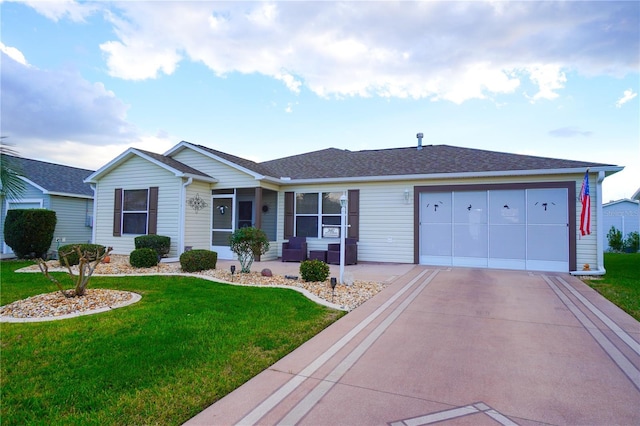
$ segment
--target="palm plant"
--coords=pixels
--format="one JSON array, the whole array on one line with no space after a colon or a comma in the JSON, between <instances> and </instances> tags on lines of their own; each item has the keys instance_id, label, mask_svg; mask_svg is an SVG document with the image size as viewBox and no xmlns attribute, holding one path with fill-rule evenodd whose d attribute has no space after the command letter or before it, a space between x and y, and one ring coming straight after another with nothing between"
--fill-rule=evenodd
<instances>
[{"instance_id":1,"label":"palm plant","mask_svg":"<svg viewBox=\"0 0 640 426\"><path fill-rule=\"evenodd\" d=\"M20 165L15 157L19 155L15 150L11 149L8 144L1 142L6 137L0 137L0 194L10 200L16 200L21 198L26 188L25 183L21 178L23 175Z\"/></svg>"}]
</instances>

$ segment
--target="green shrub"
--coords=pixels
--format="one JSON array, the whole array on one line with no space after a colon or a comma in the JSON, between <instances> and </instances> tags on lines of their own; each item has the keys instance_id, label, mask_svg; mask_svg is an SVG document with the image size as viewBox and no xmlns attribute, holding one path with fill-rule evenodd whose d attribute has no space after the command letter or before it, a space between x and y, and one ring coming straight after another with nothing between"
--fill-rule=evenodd
<instances>
[{"instance_id":1,"label":"green shrub","mask_svg":"<svg viewBox=\"0 0 640 426\"><path fill-rule=\"evenodd\" d=\"M302 262L300 266L300 274L303 280L309 282L321 282L326 281L329 275L330 271L329 266L325 263L316 259L311 260L307 260Z\"/></svg>"},{"instance_id":2,"label":"green shrub","mask_svg":"<svg viewBox=\"0 0 640 426\"><path fill-rule=\"evenodd\" d=\"M612 226L608 232L607 237L608 243L612 250L619 252L623 250L624 246L624 242L623 237L621 231Z\"/></svg>"},{"instance_id":3,"label":"green shrub","mask_svg":"<svg viewBox=\"0 0 640 426\"><path fill-rule=\"evenodd\" d=\"M43 209L14 209L7 211L4 226L4 234L5 242L13 251L15 255L19 258L35 257L44 258L52 242L57 220L55 211Z\"/></svg>"},{"instance_id":4,"label":"green shrub","mask_svg":"<svg viewBox=\"0 0 640 426\"><path fill-rule=\"evenodd\" d=\"M201 249L197 249L184 252L180 257L180 261L181 267L184 272L195 272L204 270L215 269L217 262L217 252Z\"/></svg>"},{"instance_id":5,"label":"green shrub","mask_svg":"<svg viewBox=\"0 0 640 426\"><path fill-rule=\"evenodd\" d=\"M624 246L626 251L629 252L637 252L640 248L640 236L639 232L635 231L628 234L627 233L627 237L624 242Z\"/></svg>"},{"instance_id":6,"label":"green shrub","mask_svg":"<svg viewBox=\"0 0 640 426\"><path fill-rule=\"evenodd\" d=\"M253 227L244 227L236 230L229 238L230 250L236 254L241 265L241 273L249 273L251 265L256 257L266 253L269 248L269 244L267 236L263 230Z\"/></svg>"},{"instance_id":7,"label":"green shrub","mask_svg":"<svg viewBox=\"0 0 640 426\"><path fill-rule=\"evenodd\" d=\"M130 254L130 259L129 259L131 266L139 268L147 268L155 266L158 264L159 260L157 252L151 248L142 248L133 250Z\"/></svg>"},{"instance_id":8,"label":"green shrub","mask_svg":"<svg viewBox=\"0 0 640 426\"><path fill-rule=\"evenodd\" d=\"M70 266L79 265L79 256L76 250L76 246L80 248L81 253L87 253L88 260L92 261L103 254L107 247L97 244L71 244L67 245L61 246L58 249L58 258L62 266L66 266L63 259L65 256Z\"/></svg>"},{"instance_id":9,"label":"green shrub","mask_svg":"<svg viewBox=\"0 0 640 426\"><path fill-rule=\"evenodd\" d=\"M170 249L170 237L166 236L156 235L143 235L135 237L134 241L136 249L147 248L154 249L159 256L164 257L169 253Z\"/></svg>"}]
</instances>

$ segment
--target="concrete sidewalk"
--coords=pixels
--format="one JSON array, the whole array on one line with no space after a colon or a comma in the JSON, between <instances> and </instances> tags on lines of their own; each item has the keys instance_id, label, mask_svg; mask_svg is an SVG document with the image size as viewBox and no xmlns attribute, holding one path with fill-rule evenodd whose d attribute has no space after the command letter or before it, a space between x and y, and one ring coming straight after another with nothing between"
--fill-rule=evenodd
<instances>
[{"instance_id":1,"label":"concrete sidewalk","mask_svg":"<svg viewBox=\"0 0 640 426\"><path fill-rule=\"evenodd\" d=\"M436 423L456 425L538 425L543 424L640 425L640 324L596 293L578 279L569 275L473 269L438 269L408 265L409 269L375 297L348 314L293 352L186 423L192 425L269 424L342 425L426 425Z\"/></svg>"}]
</instances>

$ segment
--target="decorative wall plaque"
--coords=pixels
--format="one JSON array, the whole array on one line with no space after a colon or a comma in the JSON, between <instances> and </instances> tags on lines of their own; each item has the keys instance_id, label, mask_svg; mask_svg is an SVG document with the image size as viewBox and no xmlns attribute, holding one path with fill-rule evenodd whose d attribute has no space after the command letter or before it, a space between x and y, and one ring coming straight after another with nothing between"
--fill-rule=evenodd
<instances>
[{"instance_id":1,"label":"decorative wall plaque","mask_svg":"<svg viewBox=\"0 0 640 426\"><path fill-rule=\"evenodd\" d=\"M198 192L195 196L187 200L187 205L192 208L195 212L197 214L199 210L201 210L207 207L209 205L203 200L205 199L200 198Z\"/></svg>"}]
</instances>

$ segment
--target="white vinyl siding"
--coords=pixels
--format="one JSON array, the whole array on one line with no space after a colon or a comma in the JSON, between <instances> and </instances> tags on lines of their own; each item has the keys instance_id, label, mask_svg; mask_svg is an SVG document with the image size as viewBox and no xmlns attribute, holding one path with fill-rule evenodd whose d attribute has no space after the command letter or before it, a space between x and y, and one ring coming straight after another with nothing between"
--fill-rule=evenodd
<instances>
[{"instance_id":1,"label":"white vinyl siding","mask_svg":"<svg viewBox=\"0 0 640 426\"><path fill-rule=\"evenodd\" d=\"M95 220L96 234L95 243L113 247L113 254L128 254L135 249L134 239L136 235L123 235L119 237L113 237L114 192L115 188L130 189L147 189L153 186L159 187L158 196L158 208L157 235L167 236L171 238L170 256L177 256L180 237L179 213L182 203L180 199L182 179L165 169L135 155L120 165L115 171L107 174L101 178L97 188L96 196L99 201Z\"/></svg>"},{"instance_id":2,"label":"white vinyl siding","mask_svg":"<svg viewBox=\"0 0 640 426\"><path fill-rule=\"evenodd\" d=\"M366 184L360 187L360 231L358 249L358 260L378 262L407 263L413 263L413 249L414 245L413 236L413 186L405 183L395 184ZM404 194L405 189L410 189L410 201L405 203Z\"/></svg>"},{"instance_id":3,"label":"white vinyl siding","mask_svg":"<svg viewBox=\"0 0 640 426\"><path fill-rule=\"evenodd\" d=\"M52 244L52 250L57 248L56 238L61 238L60 245L64 245L76 243L91 243L92 229L87 220L93 213L93 200L68 197L55 196L51 196L51 209L56 212L57 221Z\"/></svg>"},{"instance_id":4,"label":"white vinyl siding","mask_svg":"<svg viewBox=\"0 0 640 426\"><path fill-rule=\"evenodd\" d=\"M581 271L587 263L589 268L595 270L598 262L597 255L597 222L596 218L597 212L597 206L601 201L601 196L597 193L597 189L596 175L591 174L589 180L591 205L591 234L582 236L580 230L580 218L582 206L580 199L579 200L584 174L576 179L576 270Z\"/></svg>"},{"instance_id":5,"label":"white vinyl siding","mask_svg":"<svg viewBox=\"0 0 640 426\"><path fill-rule=\"evenodd\" d=\"M201 200L202 209L196 210L188 205L186 205L185 218L185 246L189 246L195 249L204 249L209 250L211 246L211 211L212 205L210 183L194 182L187 187L186 200L195 200L196 196Z\"/></svg>"},{"instance_id":6,"label":"white vinyl siding","mask_svg":"<svg viewBox=\"0 0 640 426\"><path fill-rule=\"evenodd\" d=\"M249 188L259 186L259 184L254 177L242 171L217 161L209 157L203 155L190 149L184 149L172 157L173 158L218 180L219 183L214 184L213 188Z\"/></svg>"},{"instance_id":7,"label":"white vinyl siding","mask_svg":"<svg viewBox=\"0 0 640 426\"><path fill-rule=\"evenodd\" d=\"M354 184L294 186L287 187L280 192L278 210L284 212L284 191L303 192L307 193L316 192L340 192L356 189L360 189L359 200L360 204L359 221L358 261L413 263L413 220L412 187L404 183L352 183ZM340 238L307 238L308 250L326 250L329 243L339 243ZM283 241L284 215L279 215L278 232L279 238ZM411 189L411 198L407 204L404 199L404 189Z\"/></svg>"}]
</instances>

